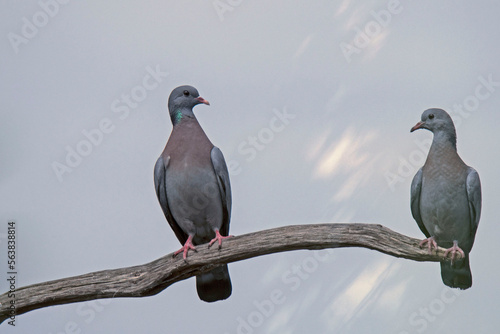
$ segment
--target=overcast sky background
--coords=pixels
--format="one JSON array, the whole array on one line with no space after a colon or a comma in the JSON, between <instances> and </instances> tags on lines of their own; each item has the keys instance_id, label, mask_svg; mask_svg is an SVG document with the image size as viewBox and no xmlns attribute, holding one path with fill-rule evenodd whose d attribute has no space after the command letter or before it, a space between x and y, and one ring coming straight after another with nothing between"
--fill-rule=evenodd
<instances>
[{"instance_id":1,"label":"overcast sky background","mask_svg":"<svg viewBox=\"0 0 500 334\"><path fill-rule=\"evenodd\" d=\"M166 142L172 128L165 104L172 89L183 84L192 84L211 105L195 107L195 114L213 143L221 149L231 167L233 202L231 234L237 235L278 226L330 222L378 223L413 237L424 237L409 213L410 180L423 162L432 135L429 131L408 132L426 108L441 107L453 114L458 134L458 151L465 162L479 171L483 190L483 212L471 258L473 288L462 292L444 287L438 263L419 263L363 249L352 248L329 251L297 251L256 258L228 265L234 290L227 301L208 304L198 300L194 278L179 282L154 297L105 300L44 308L17 317L15 328L3 322L1 333L326 333L482 333L498 331L500 299L498 262L494 247L498 244L500 205L499 155L500 60L498 2L410 1L251 1L239 0L163 2L157 1L24 1L4 0L0 14L0 127L0 289L6 292L6 234L8 220L17 221L18 287L90 272L144 264L181 247L158 205L153 183L153 167ZM86 155L69 166L66 160L69 151L78 149ZM71 167L58 174L53 166ZM83 133L95 134L93 145ZM101 139L93 130L101 127L104 131Z\"/></svg>"}]
</instances>

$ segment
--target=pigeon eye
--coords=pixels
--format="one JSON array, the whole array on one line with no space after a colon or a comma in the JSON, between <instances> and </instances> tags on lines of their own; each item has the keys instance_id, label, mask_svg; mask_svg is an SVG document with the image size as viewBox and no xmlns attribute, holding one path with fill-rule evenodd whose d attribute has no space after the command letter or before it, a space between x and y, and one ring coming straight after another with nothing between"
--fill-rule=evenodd
<instances>
[{"instance_id":1,"label":"pigeon eye","mask_svg":"<svg viewBox=\"0 0 500 334\"><path fill-rule=\"evenodd\" d=\"M184 96L189 96L189 92L186 90L183 91Z\"/></svg>"},{"instance_id":2,"label":"pigeon eye","mask_svg":"<svg viewBox=\"0 0 500 334\"><path fill-rule=\"evenodd\" d=\"M435 118L434 117L434 114L429 114L428 118L431 119Z\"/></svg>"}]
</instances>

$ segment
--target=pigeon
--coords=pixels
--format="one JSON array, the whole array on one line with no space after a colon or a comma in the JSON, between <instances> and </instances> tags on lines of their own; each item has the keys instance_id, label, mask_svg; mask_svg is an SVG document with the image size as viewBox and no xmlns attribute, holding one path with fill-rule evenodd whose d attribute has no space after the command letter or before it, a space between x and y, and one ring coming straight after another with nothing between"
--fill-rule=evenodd
<instances>
[{"instance_id":1,"label":"pigeon","mask_svg":"<svg viewBox=\"0 0 500 334\"><path fill-rule=\"evenodd\" d=\"M193 112L193 107L199 104L209 105L208 101L201 97L196 89L191 86L181 86L174 89L169 96L168 107L173 127L170 137L154 168L154 180L156 192L160 205L169 224L183 247L174 253L174 257L182 252L185 261L190 250L196 251L196 246L209 242L209 247L217 241L220 250L223 239L228 238L231 209L231 191L228 170L222 152L212 144L203 130ZM199 299L208 302L212 302L226 299L231 295L232 287L227 264L195 277Z\"/></svg>"},{"instance_id":2,"label":"pigeon","mask_svg":"<svg viewBox=\"0 0 500 334\"><path fill-rule=\"evenodd\" d=\"M433 132L433 140L425 164L414 176L411 186L411 207L412 215L421 230L427 238L420 243L420 248L426 244L430 252L439 245L446 248L444 260L440 262L441 266L441 276L444 284L453 288L466 289L472 286L472 275L469 263L469 253L473 245L481 214L481 186L479 176L475 169L466 165L457 153L456 142L456 133L453 121L449 114L441 109L434 108L424 111L419 122L409 131L412 132L418 129L426 129ZM446 258L451 254L451 262Z\"/></svg>"}]
</instances>

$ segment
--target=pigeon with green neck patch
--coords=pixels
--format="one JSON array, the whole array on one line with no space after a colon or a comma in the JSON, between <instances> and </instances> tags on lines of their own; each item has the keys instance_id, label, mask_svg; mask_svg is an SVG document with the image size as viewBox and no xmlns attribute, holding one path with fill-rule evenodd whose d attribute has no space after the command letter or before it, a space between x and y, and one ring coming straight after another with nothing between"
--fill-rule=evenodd
<instances>
[{"instance_id":1,"label":"pigeon with green neck patch","mask_svg":"<svg viewBox=\"0 0 500 334\"><path fill-rule=\"evenodd\" d=\"M216 241L220 249L223 239L228 238L231 209L231 193L228 170L222 152L211 143L193 113L193 107L199 104L209 105L208 101L202 98L194 87L188 86L181 86L176 88L171 92L168 102L168 107L173 127L171 134L163 151L156 163L154 171L155 188L160 205L170 226L183 247L174 253L174 257L181 252L186 261L189 250L196 250L197 245L209 243L209 247ZM197 292L201 300L212 302L228 298L231 294L232 288L227 265L223 265L196 277Z\"/></svg>"},{"instance_id":2,"label":"pigeon with green neck patch","mask_svg":"<svg viewBox=\"0 0 500 334\"><path fill-rule=\"evenodd\" d=\"M411 208L412 214L418 225L427 238L420 243L421 247L427 244L429 252L438 245L446 248L445 257L451 254L451 259L444 259L441 263L441 276L445 285L455 288L466 289L472 286L472 276L469 264L469 254L473 245L481 213L481 186L479 176L475 169L466 165L457 153L456 140L456 131L452 120L448 113L441 109L428 109L422 114L421 119L411 130L426 129L433 132L433 140L425 164L416 174L411 185Z\"/></svg>"}]
</instances>

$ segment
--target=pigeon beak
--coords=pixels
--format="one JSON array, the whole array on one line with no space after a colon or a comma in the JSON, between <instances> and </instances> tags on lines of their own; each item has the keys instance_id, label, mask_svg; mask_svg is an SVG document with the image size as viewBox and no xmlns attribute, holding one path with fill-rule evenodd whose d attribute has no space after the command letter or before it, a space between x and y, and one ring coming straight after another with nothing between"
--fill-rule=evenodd
<instances>
[{"instance_id":1,"label":"pigeon beak","mask_svg":"<svg viewBox=\"0 0 500 334\"><path fill-rule=\"evenodd\" d=\"M201 103L208 105L210 105L210 103L208 101L201 97L199 97L195 99Z\"/></svg>"},{"instance_id":2,"label":"pigeon beak","mask_svg":"<svg viewBox=\"0 0 500 334\"><path fill-rule=\"evenodd\" d=\"M420 129L424 127L425 123L426 122L421 121L419 122L414 126L411 128L410 132L412 132L418 129Z\"/></svg>"}]
</instances>

